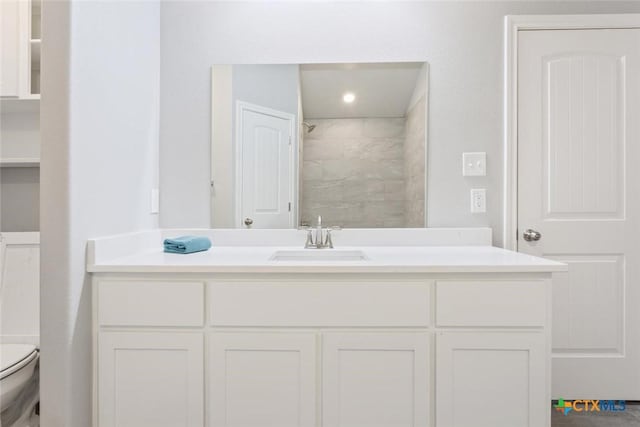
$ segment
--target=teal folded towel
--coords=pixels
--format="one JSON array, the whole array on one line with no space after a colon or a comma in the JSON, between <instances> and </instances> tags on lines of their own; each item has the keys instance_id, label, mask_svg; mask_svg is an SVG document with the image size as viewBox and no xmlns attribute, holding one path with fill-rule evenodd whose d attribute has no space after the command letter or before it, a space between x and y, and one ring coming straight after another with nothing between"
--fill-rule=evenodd
<instances>
[{"instance_id":1,"label":"teal folded towel","mask_svg":"<svg viewBox=\"0 0 640 427\"><path fill-rule=\"evenodd\" d=\"M186 254L208 250L212 245L209 238L200 236L182 236L171 239L164 239L164 252L171 253Z\"/></svg>"}]
</instances>

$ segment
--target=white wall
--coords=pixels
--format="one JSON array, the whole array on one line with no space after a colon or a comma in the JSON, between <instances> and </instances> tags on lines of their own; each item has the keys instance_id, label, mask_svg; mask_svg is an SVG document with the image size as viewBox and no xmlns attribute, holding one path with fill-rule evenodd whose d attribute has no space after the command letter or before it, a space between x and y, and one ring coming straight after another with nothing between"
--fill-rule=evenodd
<instances>
[{"instance_id":1,"label":"white wall","mask_svg":"<svg viewBox=\"0 0 640 427\"><path fill-rule=\"evenodd\" d=\"M298 108L299 65L233 65L233 100L235 105L238 100L285 112L297 116Z\"/></svg>"},{"instance_id":2,"label":"white wall","mask_svg":"<svg viewBox=\"0 0 640 427\"><path fill-rule=\"evenodd\" d=\"M160 167L161 172L169 171L173 165L186 165L179 174L161 173L161 223L167 227L209 227L210 66L214 64L409 61L426 61L430 63L428 226L494 226L494 242L502 242L502 48L503 16L509 14L602 13L640 12L640 2L595 1L423 2L223 2L167 1L162 3L161 31L162 43L162 89ZM462 151L486 151L488 156L488 176L484 178L464 179L459 171ZM469 213L469 188L487 187L488 213L479 215Z\"/></svg>"},{"instance_id":3,"label":"white wall","mask_svg":"<svg viewBox=\"0 0 640 427\"><path fill-rule=\"evenodd\" d=\"M91 288L85 269L85 247L88 238L157 227L157 215L150 215L150 190L157 185L160 51L159 47L160 7L158 2L60 1L43 3L43 19L41 128L43 135L41 173L41 239L42 243L41 288L41 424L46 427L86 427L91 425Z\"/></svg>"}]
</instances>

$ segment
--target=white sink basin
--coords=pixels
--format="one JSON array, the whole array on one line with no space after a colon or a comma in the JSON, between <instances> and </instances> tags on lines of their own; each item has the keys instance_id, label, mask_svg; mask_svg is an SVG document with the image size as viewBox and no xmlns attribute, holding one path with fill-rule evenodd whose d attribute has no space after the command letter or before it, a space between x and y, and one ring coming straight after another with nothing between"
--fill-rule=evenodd
<instances>
[{"instance_id":1,"label":"white sink basin","mask_svg":"<svg viewBox=\"0 0 640 427\"><path fill-rule=\"evenodd\" d=\"M327 262L348 261L365 261L369 259L363 251L359 250L315 249L302 249L300 250L284 250L276 251L269 259L273 261L285 261L289 262L294 261L304 262L323 261Z\"/></svg>"}]
</instances>

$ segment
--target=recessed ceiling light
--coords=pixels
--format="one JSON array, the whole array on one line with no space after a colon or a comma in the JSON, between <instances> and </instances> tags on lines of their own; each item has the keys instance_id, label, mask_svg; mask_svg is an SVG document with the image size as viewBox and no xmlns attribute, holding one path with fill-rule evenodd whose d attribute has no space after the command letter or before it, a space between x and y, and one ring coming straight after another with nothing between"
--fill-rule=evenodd
<instances>
[{"instance_id":1,"label":"recessed ceiling light","mask_svg":"<svg viewBox=\"0 0 640 427\"><path fill-rule=\"evenodd\" d=\"M346 103L350 103L354 102L355 99L355 95L352 93L348 92L343 95L343 101Z\"/></svg>"}]
</instances>

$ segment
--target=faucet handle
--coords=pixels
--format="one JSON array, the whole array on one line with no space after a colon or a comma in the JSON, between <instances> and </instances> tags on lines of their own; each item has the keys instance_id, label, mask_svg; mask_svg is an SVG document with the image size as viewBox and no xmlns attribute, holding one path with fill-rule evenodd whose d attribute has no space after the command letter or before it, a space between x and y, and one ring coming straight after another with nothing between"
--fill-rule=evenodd
<instances>
[{"instance_id":1,"label":"faucet handle","mask_svg":"<svg viewBox=\"0 0 640 427\"><path fill-rule=\"evenodd\" d=\"M307 233L305 245L305 249L311 248L315 246L314 245L312 231L311 229L307 229Z\"/></svg>"},{"instance_id":2,"label":"faucet handle","mask_svg":"<svg viewBox=\"0 0 640 427\"><path fill-rule=\"evenodd\" d=\"M331 231L334 229L332 228L327 228L326 231L326 236L325 241L323 246L327 248L333 249L334 247L332 242Z\"/></svg>"}]
</instances>

